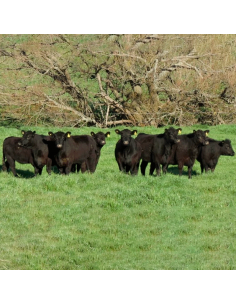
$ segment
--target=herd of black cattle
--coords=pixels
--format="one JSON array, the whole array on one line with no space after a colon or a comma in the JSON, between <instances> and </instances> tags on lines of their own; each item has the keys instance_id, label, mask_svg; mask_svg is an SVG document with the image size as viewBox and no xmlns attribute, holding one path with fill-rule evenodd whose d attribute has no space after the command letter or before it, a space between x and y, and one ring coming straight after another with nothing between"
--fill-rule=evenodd
<instances>
[{"instance_id":1,"label":"herd of black cattle","mask_svg":"<svg viewBox=\"0 0 236 305\"><path fill-rule=\"evenodd\" d=\"M182 175L183 166L188 166L188 177L191 178L192 168L196 159L200 162L201 172L210 170L214 171L220 155L234 156L234 152L230 140L217 141L208 137L209 130L204 131L200 130L194 131L189 134L181 135L182 128L177 129L170 127L161 134L153 135L141 133L134 139L132 136L137 134L136 130L125 129L121 131L117 129L115 131L121 138L117 143L115 149L115 157L119 167L119 170L134 175L138 174L139 164L142 159L141 172L145 176L145 169L150 162L150 176L156 171L159 176L161 172L161 164L163 173L167 173L168 165L178 165L179 175ZM9 137L4 140L3 145L3 155L2 170L7 172L10 168L14 176L18 177L15 167L15 161L24 164L30 163L34 168L35 176L42 173L42 169L46 165L47 173L51 174L52 166L56 166L61 174L68 174L71 172L79 171L83 172L88 171L92 173L95 172L101 152L101 148L106 144L105 138L110 136L110 132L105 133L101 132L95 133L91 131L91 135L78 135L72 136L70 132L49 132L47 136L43 135L39 135L31 131L22 131L22 137Z\"/></svg>"}]
</instances>

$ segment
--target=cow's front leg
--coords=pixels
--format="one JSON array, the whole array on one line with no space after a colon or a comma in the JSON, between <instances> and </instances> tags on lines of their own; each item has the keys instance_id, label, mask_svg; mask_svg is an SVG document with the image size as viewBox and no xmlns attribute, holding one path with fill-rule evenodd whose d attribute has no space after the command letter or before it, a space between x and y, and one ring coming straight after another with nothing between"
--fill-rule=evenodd
<instances>
[{"instance_id":1,"label":"cow's front leg","mask_svg":"<svg viewBox=\"0 0 236 305\"><path fill-rule=\"evenodd\" d=\"M120 171L124 171L124 167L122 162L118 157L117 161L118 165Z\"/></svg>"},{"instance_id":2,"label":"cow's front leg","mask_svg":"<svg viewBox=\"0 0 236 305\"><path fill-rule=\"evenodd\" d=\"M131 175L137 175L138 173L139 166L139 162L135 164L130 171L131 173Z\"/></svg>"},{"instance_id":3,"label":"cow's front leg","mask_svg":"<svg viewBox=\"0 0 236 305\"><path fill-rule=\"evenodd\" d=\"M69 174L71 171L72 164L70 164L66 166L65 169L65 174L68 175L69 175Z\"/></svg>"}]
</instances>

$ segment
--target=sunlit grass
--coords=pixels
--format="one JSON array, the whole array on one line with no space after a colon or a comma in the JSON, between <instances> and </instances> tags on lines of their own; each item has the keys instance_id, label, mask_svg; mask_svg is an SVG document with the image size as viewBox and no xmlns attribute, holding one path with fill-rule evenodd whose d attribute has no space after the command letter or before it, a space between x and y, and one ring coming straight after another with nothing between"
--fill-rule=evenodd
<instances>
[{"instance_id":1,"label":"sunlit grass","mask_svg":"<svg viewBox=\"0 0 236 305\"><path fill-rule=\"evenodd\" d=\"M170 167L170 172L165 176L158 177L142 176L140 172L136 177L120 173L114 155L115 144L119 138L111 128L111 136L102 150L97 170L94 174L71 174L67 176L61 176L54 172L50 177L44 168L42 176L32 178L33 169L31 165L15 164L21 178L17 179L10 173L0 172L1 185L0 212L0 232L1 236L0 253L0 269L232 269L236 269L235 244L236 231L235 226L235 178L236 158L221 156L214 174L200 174L200 164L196 162L193 169L193 178L188 180L186 168L183 176L179 177L175 167ZM228 138L232 140L232 146L236 150L236 125L208 127L211 137L221 140ZM20 136L20 130L0 128L1 132L0 145L7 136ZM84 128L82 129L70 129L73 134L88 134L92 131L97 132L99 128ZM165 128L156 129L152 127L136 128L140 132L153 133L161 133ZM41 134L47 134L48 129L41 127L31 128ZM201 126L183 128L183 133L187 133ZM58 127L49 129L58 132ZM200 128L205 130L206 126ZM30 128L21 127L26 130Z\"/></svg>"}]
</instances>

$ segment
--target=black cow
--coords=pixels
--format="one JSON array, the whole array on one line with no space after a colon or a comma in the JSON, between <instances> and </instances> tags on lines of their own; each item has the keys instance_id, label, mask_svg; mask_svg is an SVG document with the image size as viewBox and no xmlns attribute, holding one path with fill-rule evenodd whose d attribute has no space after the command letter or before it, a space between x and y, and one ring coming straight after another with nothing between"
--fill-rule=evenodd
<instances>
[{"instance_id":1,"label":"black cow","mask_svg":"<svg viewBox=\"0 0 236 305\"><path fill-rule=\"evenodd\" d=\"M22 164L30 164L34 167L35 171L35 175L36 174L36 170L34 162L32 150L31 149L19 146L18 143L21 139L21 137L9 137L4 140L3 145L3 151L2 170L4 171L8 171L10 167L12 172L15 177L18 177L15 167L15 161L16 161Z\"/></svg>"},{"instance_id":2,"label":"black cow","mask_svg":"<svg viewBox=\"0 0 236 305\"><path fill-rule=\"evenodd\" d=\"M70 132L65 133L60 131L55 133L49 132L49 137L48 141L52 141L54 144L54 157L58 167L61 174L70 174L71 170L73 164L79 164L80 167L83 162L86 162L86 167L89 171L93 173L96 168L96 157L97 159L96 150L96 142L92 137L87 135L75 136L72 137Z\"/></svg>"},{"instance_id":3,"label":"black cow","mask_svg":"<svg viewBox=\"0 0 236 305\"><path fill-rule=\"evenodd\" d=\"M159 176L161 170L160 165L162 165L163 174L167 172L167 160L170 155L173 144L174 144L179 142L178 135L183 130L180 128L176 129L172 127L167 129L166 128L164 134L150 135L141 133L137 136L136 140L141 144L142 149L142 153L141 157L142 161L141 166L141 173L145 176L145 171L148 163L151 162L150 174L151 176L156 168L157 174Z\"/></svg>"},{"instance_id":4,"label":"black cow","mask_svg":"<svg viewBox=\"0 0 236 305\"><path fill-rule=\"evenodd\" d=\"M96 155L97 157L96 162L96 166L97 166L101 153L102 146L103 147L106 143L106 137L110 137L110 132L107 132L105 135L103 132L99 132L95 134L94 132L91 132L91 135L94 139L96 143ZM79 163L77 166L77 170L78 172L81 168L81 172L83 173L88 170L86 164L86 162L83 162L80 167ZM72 171L75 171L75 167L74 170ZM73 136L72 137L73 139Z\"/></svg>"},{"instance_id":5,"label":"black cow","mask_svg":"<svg viewBox=\"0 0 236 305\"><path fill-rule=\"evenodd\" d=\"M131 131L127 129L125 129L121 131L117 129L114 131L121 136L121 139L117 142L115 150L115 157L119 167L120 171L125 171L123 172L129 173L129 172L133 175L137 175L138 173L139 164L141 156L142 150L140 143L131 137L133 135L137 134L136 130Z\"/></svg>"},{"instance_id":6,"label":"black cow","mask_svg":"<svg viewBox=\"0 0 236 305\"><path fill-rule=\"evenodd\" d=\"M33 158L35 169L35 177L37 174L41 175L42 173L43 168L46 164L46 169L49 175L50 173L51 175L52 158L50 157L49 148L47 143L45 140L45 136L36 134L35 131L26 131L22 130L21 132L23 136L19 141L18 144L19 146L29 148L32 150Z\"/></svg>"},{"instance_id":7,"label":"black cow","mask_svg":"<svg viewBox=\"0 0 236 305\"><path fill-rule=\"evenodd\" d=\"M194 129L193 133L192 133L185 135L180 135L177 137L181 140L178 144L174 144L172 150L171 154L168 160L168 164L178 165L179 173L181 177L182 173L183 166L188 166L188 178L192 178L191 174L192 170L192 168L197 157L199 152L200 146L208 145L209 143L206 136L208 135L209 131L209 130L204 131L200 130L195 131Z\"/></svg>"},{"instance_id":8,"label":"black cow","mask_svg":"<svg viewBox=\"0 0 236 305\"><path fill-rule=\"evenodd\" d=\"M223 140L224 141L219 141L212 139L208 138L209 144L209 145L201 147L200 148L199 153L197 159L200 163L201 168L201 172L211 170L213 173L218 162L218 160L221 155L230 156L234 156L235 154L231 145L231 141L227 139Z\"/></svg>"}]
</instances>

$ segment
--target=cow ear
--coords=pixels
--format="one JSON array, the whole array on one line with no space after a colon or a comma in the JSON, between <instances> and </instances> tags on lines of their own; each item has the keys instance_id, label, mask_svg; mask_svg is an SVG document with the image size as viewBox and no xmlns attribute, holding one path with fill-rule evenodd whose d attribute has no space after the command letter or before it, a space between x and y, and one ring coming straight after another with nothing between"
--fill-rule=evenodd
<instances>
[{"instance_id":1,"label":"cow ear","mask_svg":"<svg viewBox=\"0 0 236 305\"><path fill-rule=\"evenodd\" d=\"M220 142L219 145L222 146L224 145L225 141L224 140Z\"/></svg>"},{"instance_id":2,"label":"cow ear","mask_svg":"<svg viewBox=\"0 0 236 305\"><path fill-rule=\"evenodd\" d=\"M182 132L182 128L178 128L177 131L178 129L178 134L181 134Z\"/></svg>"},{"instance_id":3,"label":"cow ear","mask_svg":"<svg viewBox=\"0 0 236 305\"><path fill-rule=\"evenodd\" d=\"M120 134L120 131L117 129L114 131L118 134Z\"/></svg>"},{"instance_id":4,"label":"cow ear","mask_svg":"<svg viewBox=\"0 0 236 305\"><path fill-rule=\"evenodd\" d=\"M49 137L50 136L53 136L53 133L52 132L48 132Z\"/></svg>"},{"instance_id":5,"label":"cow ear","mask_svg":"<svg viewBox=\"0 0 236 305\"><path fill-rule=\"evenodd\" d=\"M133 130L131 134L133 135L137 135L137 130Z\"/></svg>"},{"instance_id":6,"label":"cow ear","mask_svg":"<svg viewBox=\"0 0 236 305\"><path fill-rule=\"evenodd\" d=\"M197 132L195 131L197 130L193 130L193 133Z\"/></svg>"},{"instance_id":7,"label":"cow ear","mask_svg":"<svg viewBox=\"0 0 236 305\"><path fill-rule=\"evenodd\" d=\"M204 132L207 137L210 131L209 130L205 130Z\"/></svg>"},{"instance_id":8,"label":"cow ear","mask_svg":"<svg viewBox=\"0 0 236 305\"><path fill-rule=\"evenodd\" d=\"M105 135L105 137L110 137L110 132L107 132Z\"/></svg>"},{"instance_id":9,"label":"cow ear","mask_svg":"<svg viewBox=\"0 0 236 305\"><path fill-rule=\"evenodd\" d=\"M24 135L25 133L24 129L23 131L22 129L21 134Z\"/></svg>"},{"instance_id":10,"label":"cow ear","mask_svg":"<svg viewBox=\"0 0 236 305\"><path fill-rule=\"evenodd\" d=\"M91 136L93 136L94 138L95 134L94 132L93 132L91 132Z\"/></svg>"},{"instance_id":11,"label":"cow ear","mask_svg":"<svg viewBox=\"0 0 236 305\"><path fill-rule=\"evenodd\" d=\"M66 135L67 138L70 138L71 136L71 132L67 132Z\"/></svg>"}]
</instances>

